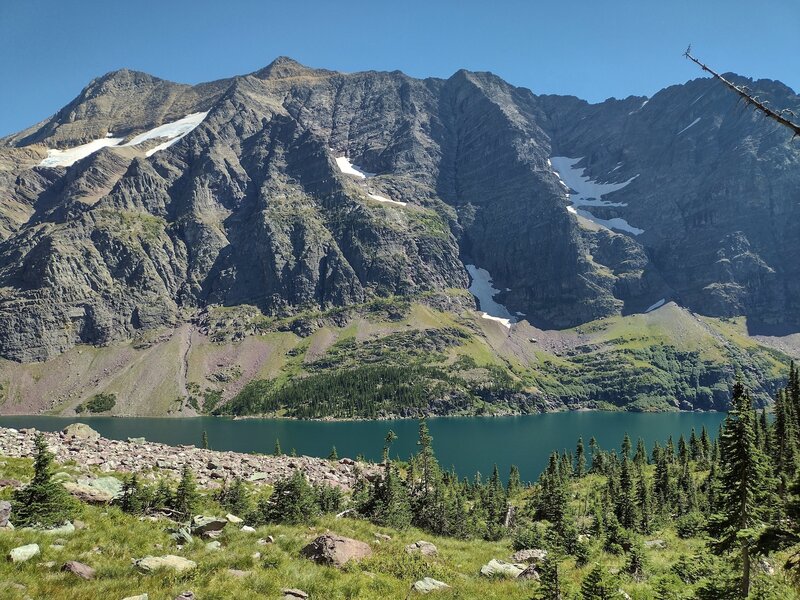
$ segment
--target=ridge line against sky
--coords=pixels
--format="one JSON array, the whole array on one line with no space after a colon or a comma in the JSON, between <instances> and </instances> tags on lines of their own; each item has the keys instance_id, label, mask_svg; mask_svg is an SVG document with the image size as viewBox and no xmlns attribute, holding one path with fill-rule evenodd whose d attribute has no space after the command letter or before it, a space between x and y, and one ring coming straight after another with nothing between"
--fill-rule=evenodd
<instances>
[{"instance_id":1,"label":"ridge line against sky","mask_svg":"<svg viewBox=\"0 0 800 600\"><path fill-rule=\"evenodd\" d=\"M346 72L400 70L413 77L448 77L460 69L490 71L514 85L531 89L536 94L571 94L595 103L610 97L651 96L660 89L704 75L680 54L692 42L697 55L720 72L732 71L754 79L776 79L800 92L800 1L764 0L757 8L745 0L676 0L670 3L626 0L564 0L557 2L509 0L490 3L476 0L407 1L399 3L352 0L345 4L327 1L187 0L142 0L123 3L89 0L73 3L56 0L3 0L0 4L0 80L5 83L0 103L0 136L20 131L50 116L76 97L92 79L122 67L142 71L164 79L191 84L257 71L279 56L286 55L305 65Z\"/></svg>"}]
</instances>

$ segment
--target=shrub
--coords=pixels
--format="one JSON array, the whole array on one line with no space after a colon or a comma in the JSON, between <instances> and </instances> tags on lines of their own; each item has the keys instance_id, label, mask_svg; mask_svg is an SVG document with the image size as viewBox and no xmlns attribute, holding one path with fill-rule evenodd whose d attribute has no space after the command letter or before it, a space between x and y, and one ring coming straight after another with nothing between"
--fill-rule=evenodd
<instances>
[{"instance_id":1,"label":"shrub","mask_svg":"<svg viewBox=\"0 0 800 600\"><path fill-rule=\"evenodd\" d=\"M280 480L275 483L273 493L266 499L259 500L255 513L251 516L253 521L258 524L273 523L280 523L295 524L306 523L317 517L319 513L319 507L314 490L300 471L296 471L291 477Z\"/></svg>"},{"instance_id":2,"label":"shrub","mask_svg":"<svg viewBox=\"0 0 800 600\"><path fill-rule=\"evenodd\" d=\"M92 413L100 413L110 411L116 404L116 395L112 393L101 393L93 396L92 398L76 407L76 412L81 413L85 411Z\"/></svg>"},{"instance_id":3,"label":"shrub","mask_svg":"<svg viewBox=\"0 0 800 600\"><path fill-rule=\"evenodd\" d=\"M677 519L676 524L676 529L679 536L684 539L694 537L703 531L706 525L706 518L700 513L695 511L686 514Z\"/></svg>"}]
</instances>

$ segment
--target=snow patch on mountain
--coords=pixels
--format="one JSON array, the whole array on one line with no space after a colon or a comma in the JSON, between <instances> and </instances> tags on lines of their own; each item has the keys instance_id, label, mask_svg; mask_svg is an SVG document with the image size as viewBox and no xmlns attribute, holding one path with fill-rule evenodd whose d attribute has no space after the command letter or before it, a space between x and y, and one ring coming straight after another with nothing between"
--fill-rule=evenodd
<instances>
[{"instance_id":1,"label":"snow patch on mountain","mask_svg":"<svg viewBox=\"0 0 800 600\"><path fill-rule=\"evenodd\" d=\"M350 160L345 156L335 158L336 163L342 173L355 176L364 179L374 176L374 173L369 173L364 171L357 166L352 164Z\"/></svg>"},{"instance_id":2,"label":"snow patch on mountain","mask_svg":"<svg viewBox=\"0 0 800 600\"><path fill-rule=\"evenodd\" d=\"M85 144L64 150L54 149L48 149L47 157L40 162L38 166L49 167L67 167L105 147L123 147L136 146L148 140L167 138L167 141L147 151L145 156L150 156L156 152L172 145L181 139L200 124L208 114L208 112L197 112L173 122L164 124L136 136L126 143L121 144L124 138L113 137L113 133L108 132L105 137Z\"/></svg>"},{"instance_id":3,"label":"snow patch on mountain","mask_svg":"<svg viewBox=\"0 0 800 600\"><path fill-rule=\"evenodd\" d=\"M698 117L687 126L681 130L675 135L679 135L681 134L698 123L701 119L702 118Z\"/></svg>"},{"instance_id":4,"label":"snow patch on mountain","mask_svg":"<svg viewBox=\"0 0 800 600\"><path fill-rule=\"evenodd\" d=\"M199 112L190 114L176 121L164 124L138 135L133 138L123 146L135 146L149 140L167 138L167 141L154 147L146 152L147 157L176 143L199 125L207 116L209 112Z\"/></svg>"},{"instance_id":5,"label":"snow patch on mountain","mask_svg":"<svg viewBox=\"0 0 800 600\"><path fill-rule=\"evenodd\" d=\"M623 218L602 219L594 216L588 211L580 207L588 206L625 207L625 203L607 201L603 200L603 196L625 188L639 175L632 177L626 181L617 183L601 183L593 180L585 174L585 169L574 166L583 159L582 157L574 158L559 156L550 157L550 163L554 172L562 184L570 190L566 197L572 204L567 206L568 211L582 216L595 223L604 227L628 232L634 235L639 235L645 231L631 225Z\"/></svg>"},{"instance_id":6,"label":"snow patch on mountain","mask_svg":"<svg viewBox=\"0 0 800 600\"><path fill-rule=\"evenodd\" d=\"M387 203L400 206L406 206L407 202L397 201L375 194L367 194L370 198L380 202Z\"/></svg>"},{"instance_id":7,"label":"snow patch on mountain","mask_svg":"<svg viewBox=\"0 0 800 600\"><path fill-rule=\"evenodd\" d=\"M666 303L664 297L653 304L645 310L645 313L648 313L659 308Z\"/></svg>"},{"instance_id":8,"label":"snow patch on mountain","mask_svg":"<svg viewBox=\"0 0 800 600\"><path fill-rule=\"evenodd\" d=\"M124 138L105 137L71 148L62 150L56 149L48 149L47 153L47 157L40 162L38 166L47 167L67 167L84 158L105 147L117 146Z\"/></svg>"},{"instance_id":9,"label":"snow patch on mountain","mask_svg":"<svg viewBox=\"0 0 800 600\"><path fill-rule=\"evenodd\" d=\"M471 280L468 290L478 301L482 317L489 320L497 321L507 328L518 320L513 316L504 305L500 304L494 300L494 296L501 291L493 287L493 281L489 272L472 264L465 265Z\"/></svg>"}]
</instances>

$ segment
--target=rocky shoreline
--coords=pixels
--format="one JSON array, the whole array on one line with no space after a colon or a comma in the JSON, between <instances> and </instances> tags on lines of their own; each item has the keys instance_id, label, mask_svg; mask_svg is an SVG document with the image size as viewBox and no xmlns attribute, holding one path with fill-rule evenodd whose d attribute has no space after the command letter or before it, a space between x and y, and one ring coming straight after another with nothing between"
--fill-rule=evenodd
<instances>
[{"instance_id":1,"label":"rocky shoreline","mask_svg":"<svg viewBox=\"0 0 800 600\"><path fill-rule=\"evenodd\" d=\"M299 469L312 484L324 484L350 490L361 477L371 478L379 473L380 467L374 464L358 463L348 457L335 461L305 456L274 456L210 450L184 445L176 447L135 438L123 441L104 438L85 424L75 423L59 433L42 432L58 464L73 462L87 475L95 471L105 472L142 473L145 479L156 479L156 473L177 478L183 466L187 464L201 486L212 488L221 485L223 481L238 477L258 485L269 484L291 475ZM0 455L11 457L32 457L37 430L29 428L19 430L0 427Z\"/></svg>"}]
</instances>

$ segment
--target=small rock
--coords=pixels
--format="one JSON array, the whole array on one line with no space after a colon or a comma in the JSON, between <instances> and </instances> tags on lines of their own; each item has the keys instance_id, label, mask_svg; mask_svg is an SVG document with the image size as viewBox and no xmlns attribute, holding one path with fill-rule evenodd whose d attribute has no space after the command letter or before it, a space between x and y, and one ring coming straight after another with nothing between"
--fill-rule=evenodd
<instances>
[{"instance_id":1,"label":"small rock","mask_svg":"<svg viewBox=\"0 0 800 600\"><path fill-rule=\"evenodd\" d=\"M227 521L233 524L239 524L243 522L243 519L239 518L239 517L229 513L226 516Z\"/></svg>"},{"instance_id":2,"label":"small rock","mask_svg":"<svg viewBox=\"0 0 800 600\"><path fill-rule=\"evenodd\" d=\"M122 599L123 600L149 600L149 595L146 593L143 594L134 596L130 596Z\"/></svg>"},{"instance_id":3,"label":"small rock","mask_svg":"<svg viewBox=\"0 0 800 600\"><path fill-rule=\"evenodd\" d=\"M40 554L40 549L39 545L34 543L14 548L9 552L9 559L14 563L24 562Z\"/></svg>"},{"instance_id":4,"label":"small rock","mask_svg":"<svg viewBox=\"0 0 800 600\"><path fill-rule=\"evenodd\" d=\"M527 566L528 567L517 576L518 579L539 581L540 575L537 569L537 565L535 563Z\"/></svg>"},{"instance_id":5,"label":"small rock","mask_svg":"<svg viewBox=\"0 0 800 600\"><path fill-rule=\"evenodd\" d=\"M68 535L73 533L76 529L73 523L68 521L61 526L49 529L38 530L42 533L49 535Z\"/></svg>"},{"instance_id":6,"label":"small rock","mask_svg":"<svg viewBox=\"0 0 800 600\"><path fill-rule=\"evenodd\" d=\"M9 519L11 514L12 507L10 501L4 500L0 502L0 528L6 528L9 523Z\"/></svg>"},{"instance_id":7,"label":"small rock","mask_svg":"<svg viewBox=\"0 0 800 600\"><path fill-rule=\"evenodd\" d=\"M377 540L386 541L391 541L391 536L385 534L379 533L376 532L374 535Z\"/></svg>"},{"instance_id":8,"label":"small rock","mask_svg":"<svg viewBox=\"0 0 800 600\"><path fill-rule=\"evenodd\" d=\"M250 526L246 525L245 525L240 528L240 531L248 533L252 533L256 532L256 529Z\"/></svg>"},{"instance_id":9,"label":"small rock","mask_svg":"<svg viewBox=\"0 0 800 600\"><path fill-rule=\"evenodd\" d=\"M146 441L144 437L128 437L127 439L128 443L136 445L140 445L145 443Z\"/></svg>"},{"instance_id":10,"label":"small rock","mask_svg":"<svg viewBox=\"0 0 800 600\"><path fill-rule=\"evenodd\" d=\"M229 575L234 576L232 577L243 578L249 576L252 572L253 571L249 571L234 569L228 569L227 571Z\"/></svg>"},{"instance_id":11,"label":"small rock","mask_svg":"<svg viewBox=\"0 0 800 600\"><path fill-rule=\"evenodd\" d=\"M187 544L191 543L193 539L190 532L189 528L184 526L185 527L179 527L175 529L169 534L171 538L180 544Z\"/></svg>"},{"instance_id":12,"label":"small rock","mask_svg":"<svg viewBox=\"0 0 800 600\"><path fill-rule=\"evenodd\" d=\"M500 560L492 559L480 569L480 574L487 577L501 577L516 578L524 571L525 571L528 565L516 563L510 563Z\"/></svg>"},{"instance_id":13,"label":"small rock","mask_svg":"<svg viewBox=\"0 0 800 600\"><path fill-rule=\"evenodd\" d=\"M662 539L654 539L652 540L647 540L644 542L644 546L649 549L663 549L667 546L666 542Z\"/></svg>"},{"instance_id":14,"label":"small rock","mask_svg":"<svg viewBox=\"0 0 800 600\"><path fill-rule=\"evenodd\" d=\"M251 558L256 561L260 559L262 555L260 551L259 553L258 551L252 554L251 553Z\"/></svg>"},{"instance_id":15,"label":"small rock","mask_svg":"<svg viewBox=\"0 0 800 600\"><path fill-rule=\"evenodd\" d=\"M75 561L68 561L62 566L61 570L64 572L70 572L77 576L86 580L90 580L94 578L96 573L95 569L85 564Z\"/></svg>"},{"instance_id":16,"label":"small rock","mask_svg":"<svg viewBox=\"0 0 800 600\"><path fill-rule=\"evenodd\" d=\"M304 600L309 598L309 595L304 591L298 589L290 588L285 588L280 591L283 595L283 600Z\"/></svg>"},{"instance_id":17,"label":"small rock","mask_svg":"<svg viewBox=\"0 0 800 600\"><path fill-rule=\"evenodd\" d=\"M217 551L221 549L221 543L218 541L210 541L212 542L208 542L205 546L206 550L211 551Z\"/></svg>"},{"instance_id":18,"label":"small rock","mask_svg":"<svg viewBox=\"0 0 800 600\"><path fill-rule=\"evenodd\" d=\"M426 594L435 591L450 588L448 584L429 577L423 579L415 582L412 586L413 590L419 593Z\"/></svg>"},{"instance_id":19,"label":"small rock","mask_svg":"<svg viewBox=\"0 0 800 600\"><path fill-rule=\"evenodd\" d=\"M423 540L421 540L414 543L410 544L405 547L405 551L410 554L417 553L417 552L425 556L436 556L438 551L437 548L434 544Z\"/></svg>"},{"instance_id":20,"label":"small rock","mask_svg":"<svg viewBox=\"0 0 800 600\"><path fill-rule=\"evenodd\" d=\"M49 546L50 550L57 551L61 551L63 550L65 546L60 544L52 544Z\"/></svg>"},{"instance_id":21,"label":"small rock","mask_svg":"<svg viewBox=\"0 0 800 600\"><path fill-rule=\"evenodd\" d=\"M149 572L164 569L169 569L177 572L181 572L194 569L197 565L195 562L176 555L165 555L160 557L148 556L138 560L134 559L133 562L136 567L145 572Z\"/></svg>"},{"instance_id":22,"label":"small rock","mask_svg":"<svg viewBox=\"0 0 800 600\"><path fill-rule=\"evenodd\" d=\"M191 591L185 591L180 594L176 596L174 600L194 600L195 596L193 592Z\"/></svg>"},{"instance_id":23,"label":"small rock","mask_svg":"<svg viewBox=\"0 0 800 600\"><path fill-rule=\"evenodd\" d=\"M518 563L538 564L547 558L547 551L542 549L525 549L515 552L511 557L511 562Z\"/></svg>"}]
</instances>

